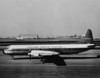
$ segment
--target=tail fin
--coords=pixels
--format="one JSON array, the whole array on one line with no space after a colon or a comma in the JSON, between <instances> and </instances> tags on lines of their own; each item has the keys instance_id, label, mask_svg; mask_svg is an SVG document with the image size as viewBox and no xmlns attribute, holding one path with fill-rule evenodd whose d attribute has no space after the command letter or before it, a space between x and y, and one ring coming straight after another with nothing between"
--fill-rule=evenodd
<instances>
[{"instance_id":1,"label":"tail fin","mask_svg":"<svg viewBox=\"0 0 100 78\"><path fill-rule=\"evenodd\" d=\"M93 35L91 29L88 29L85 35L86 42L87 40L88 42L89 43L93 43Z\"/></svg>"}]
</instances>

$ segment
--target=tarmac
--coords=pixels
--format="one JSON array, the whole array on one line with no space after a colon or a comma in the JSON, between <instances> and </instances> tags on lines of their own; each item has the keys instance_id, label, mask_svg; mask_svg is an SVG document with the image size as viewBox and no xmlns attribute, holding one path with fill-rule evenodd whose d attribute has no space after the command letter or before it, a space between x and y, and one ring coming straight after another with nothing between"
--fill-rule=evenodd
<instances>
[{"instance_id":1,"label":"tarmac","mask_svg":"<svg viewBox=\"0 0 100 78\"><path fill-rule=\"evenodd\" d=\"M18 60L14 60L10 57L12 56L4 55L0 50L0 78L100 78L100 58L96 58L98 57L96 56L100 54L100 50L91 50L84 52L77 55L67 55L65 56L69 58L64 60L66 64L66 66L56 66L56 65L52 63L48 63L42 64L40 60L41 59L32 59L31 61L28 59ZM84 57L86 58L83 58Z\"/></svg>"}]
</instances>

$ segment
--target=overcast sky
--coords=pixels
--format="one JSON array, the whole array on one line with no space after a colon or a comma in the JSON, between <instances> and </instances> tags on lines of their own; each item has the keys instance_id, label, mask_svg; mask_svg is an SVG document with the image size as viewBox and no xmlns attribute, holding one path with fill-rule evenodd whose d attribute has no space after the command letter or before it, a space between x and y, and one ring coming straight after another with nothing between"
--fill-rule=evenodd
<instances>
[{"instance_id":1,"label":"overcast sky","mask_svg":"<svg viewBox=\"0 0 100 78\"><path fill-rule=\"evenodd\" d=\"M0 35L3 36L15 36L21 34L37 34L47 36L69 35L78 34L76 35L81 35L85 34L85 33L88 28L92 29L94 36L95 37L99 37L100 39L100 0L0 0Z\"/></svg>"}]
</instances>

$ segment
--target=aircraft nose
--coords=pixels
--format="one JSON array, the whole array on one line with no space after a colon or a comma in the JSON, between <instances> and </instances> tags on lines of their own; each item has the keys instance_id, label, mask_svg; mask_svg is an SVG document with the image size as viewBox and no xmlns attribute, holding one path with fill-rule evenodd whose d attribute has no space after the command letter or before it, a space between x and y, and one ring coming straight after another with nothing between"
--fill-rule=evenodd
<instances>
[{"instance_id":1,"label":"aircraft nose","mask_svg":"<svg viewBox=\"0 0 100 78\"><path fill-rule=\"evenodd\" d=\"M6 54L10 54L12 52L10 51L6 49L5 49L3 53Z\"/></svg>"}]
</instances>

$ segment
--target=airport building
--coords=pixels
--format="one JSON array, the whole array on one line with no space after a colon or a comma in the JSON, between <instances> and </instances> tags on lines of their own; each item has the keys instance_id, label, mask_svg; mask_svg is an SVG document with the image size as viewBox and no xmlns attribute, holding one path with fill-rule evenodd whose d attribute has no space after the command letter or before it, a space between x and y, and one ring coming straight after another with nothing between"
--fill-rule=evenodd
<instances>
[{"instance_id":1,"label":"airport building","mask_svg":"<svg viewBox=\"0 0 100 78\"><path fill-rule=\"evenodd\" d=\"M15 39L29 39L38 38L40 37L36 34L21 34Z\"/></svg>"}]
</instances>

